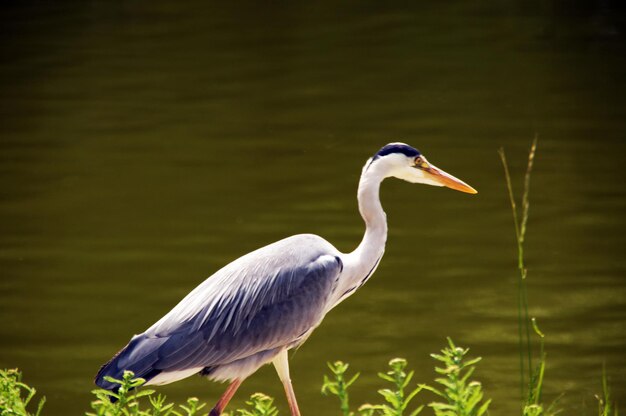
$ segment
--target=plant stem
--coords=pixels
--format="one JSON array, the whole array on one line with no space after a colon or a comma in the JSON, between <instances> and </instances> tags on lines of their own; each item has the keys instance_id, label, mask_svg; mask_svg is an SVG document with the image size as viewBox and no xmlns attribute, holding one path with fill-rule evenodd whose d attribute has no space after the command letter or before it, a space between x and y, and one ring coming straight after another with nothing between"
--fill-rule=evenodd
<instances>
[{"instance_id":1,"label":"plant stem","mask_svg":"<svg viewBox=\"0 0 626 416\"><path fill-rule=\"evenodd\" d=\"M520 392L523 401L525 396L525 368L524 349L526 350L526 359L528 366L528 378L532 377L532 362L530 329L531 324L528 309L528 297L526 283L527 270L524 261L524 244L528 218L529 204L529 196L530 178L534 162L537 144L537 138L535 135L529 154L527 168L524 181L524 189L522 197L522 219L520 224L513 191L511 178L505 153L503 148L499 148L499 154L503 165L510 203L512 211L518 251L518 268L520 272L518 283L518 341L520 361ZM524 336L526 340L524 348Z\"/></svg>"},{"instance_id":2,"label":"plant stem","mask_svg":"<svg viewBox=\"0 0 626 416\"><path fill-rule=\"evenodd\" d=\"M522 282L522 300L524 311L524 318L526 334L528 361L528 365L529 375L531 375L533 367L532 363L531 342L531 323L528 308L528 295L526 282L527 270L524 263L523 252L523 246L525 239L527 220L528 222L529 202L529 198L530 178L534 162L537 144L537 136L535 136L529 154L527 168L524 181L524 189L522 199L522 220L519 233L521 240L518 246L520 247L520 261L518 262L520 266L520 275Z\"/></svg>"},{"instance_id":3,"label":"plant stem","mask_svg":"<svg viewBox=\"0 0 626 416\"><path fill-rule=\"evenodd\" d=\"M518 223L518 219L516 205L513 193L511 180L505 153L502 147L498 151L503 165L510 203L512 210L515 231L518 248L518 267L523 268L523 247L520 246L520 235ZM522 279L518 279L518 346L520 367L520 393L522 400L524 400L525 382L524 360L523 345L523 339L522 304Z\"/></svg>"}]
</instances>

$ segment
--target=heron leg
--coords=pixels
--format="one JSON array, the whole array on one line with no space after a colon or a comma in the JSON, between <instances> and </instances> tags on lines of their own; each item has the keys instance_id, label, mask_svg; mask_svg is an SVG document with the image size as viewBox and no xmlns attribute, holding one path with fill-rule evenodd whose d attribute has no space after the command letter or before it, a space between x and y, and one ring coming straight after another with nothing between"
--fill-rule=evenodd
<instances>
[{"instance_id":1,"label":"heron leg","mask_svg":"<svg viewBox=\"0 0 626 416\"><path fill-rule=\"evenodd\" d=\"M298 407L296 398L291 381L289 371L288 358L287 351L288 350L284 349L274 358L273 363L280 379L283 384L289 405L291 412L292 416L299 416L301 415Z\"/></svg>"},{"instance_id":2,"label":"heron leg","mask_svg":"<svg viewBox=\"0 0 626 416\"><path fill-rule=\"evenodd\" d=\"M209 416L220 416L227 405L232 398L239 387L243 381L239 379L235 379L228 387L224 393L220 398L212 410L210 411Z\"/></svg>"}]
</instances>

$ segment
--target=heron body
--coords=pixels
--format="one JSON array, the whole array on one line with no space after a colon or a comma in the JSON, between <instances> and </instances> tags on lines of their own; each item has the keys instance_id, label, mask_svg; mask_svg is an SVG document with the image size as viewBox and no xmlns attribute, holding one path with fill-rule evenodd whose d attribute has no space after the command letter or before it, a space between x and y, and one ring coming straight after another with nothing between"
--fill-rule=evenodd
<instances>
[{"instance_id":1,"label":"heron body","mask_svg":"<svg viewBox=\"0 0 626 416\"><path fill-rule=\"evenodd\" d=\"M352 253L342 254L331 244L319 236L308 234L295 235L256 250L228 264L194 289L169 312L142 334L135 335L125 347L99 370L95 382L102 388L114 390L117 386L103 378L109 376L119 379L125 370L130 370L153 385L167 384L199 373L213 380L232 382L209 415L219 415L242 382L264 364L273 362L286 391L292 415L300 415L290 380L287 351L302 344L332 308L352 294L371 277L383 256L387 233L386 217L379 200L379 187L384 179L392 176L412 182L448 187L470 193L477 193L470 186L433 166L415 149L403 143L393 143L385 146L368 160L362 171L358 191L359 210L366 224L365 236L359 245Z\"/></svg>"}]
</instances>

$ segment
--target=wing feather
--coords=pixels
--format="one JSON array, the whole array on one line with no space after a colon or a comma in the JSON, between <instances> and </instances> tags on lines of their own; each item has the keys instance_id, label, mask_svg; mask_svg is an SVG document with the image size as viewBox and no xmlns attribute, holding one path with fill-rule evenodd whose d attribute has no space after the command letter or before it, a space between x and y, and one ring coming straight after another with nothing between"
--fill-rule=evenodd
<instances>
[{"instance_id":1,"label":"wing feather","mask_svg":"<svg viewBox=\"0 0 626 416\"><path fill-rule=\"evenodd\" d=\"M195 289L165 316L142 334L137 336L100 371L96 378L97 384L107 388L104 375L119 377L125 369L134 371L137 376L155 375L160 372L181 371L192 368L224 365L260 352L297 343L300 337L320 323L342 268L342 263L335 248L320 237L309 235L299 235L278 242L246 255L221 269Z\"/></svg>"}]
</instances>

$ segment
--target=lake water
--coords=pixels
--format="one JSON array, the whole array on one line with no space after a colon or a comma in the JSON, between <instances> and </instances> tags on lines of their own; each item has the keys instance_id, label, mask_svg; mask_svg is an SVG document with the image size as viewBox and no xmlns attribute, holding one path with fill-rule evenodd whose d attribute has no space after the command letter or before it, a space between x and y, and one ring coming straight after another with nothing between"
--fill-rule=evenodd
<instances>
[{"instance_id":1,"label":"lake water","mask_svg":"<svg viewBox=\"0 0 626 416\"><path fill-rule=\"evenodd\" d=\"M479 189L478 196L388 180L381 192L390 227L386 254L374 278L354 296L330 313L306 344L290 358L294 384L304 415L338 415L336 402L318 393L327 362L342 358L363 374L353 389L352 403L373 402L382 383L375 376L393 356L407 357L419 383L435 378L431 353L443 348L446 335L484 359L475 374L493 400L492 415L515 415L519 406L516 245L498 148L505 146L518 192L531 140L538 134L539 146L531 187L531 212L527 241L529 309L546 335L545 397L548 402L564 392L560 405L570 414L593 413L604 362L621 405L626 401L626 265L625 253L626 43L619 31L623 11L568 14L514 2L417 2L408 8L363 1L330 6L292 2L249 2L244 5L158 2L18 2L2 6L0 83L0 367L21 367L27 380L48 398L45 415L81 414L88 409L94 373L135 333L142 332L202 280L228 262L260 246L302 231L320 234L343 251L351 251L360 240L364 229L356 207L356 188L362 164L384 143L400 140L418 147L432 162ZM245 382L232 404L240 405L254 390L274 395L283 415L287 413L282 388L272 368L267 366ZM212 403L225 387L194 377L159 389L173 399L195 396ZM426 403L435 398L423 392L417 400Z\"/></svg>"}]
</instances>

